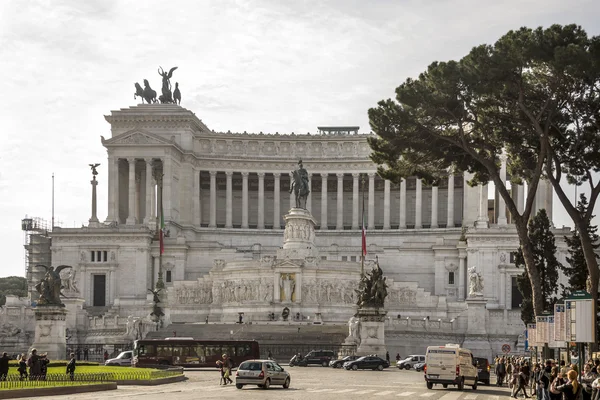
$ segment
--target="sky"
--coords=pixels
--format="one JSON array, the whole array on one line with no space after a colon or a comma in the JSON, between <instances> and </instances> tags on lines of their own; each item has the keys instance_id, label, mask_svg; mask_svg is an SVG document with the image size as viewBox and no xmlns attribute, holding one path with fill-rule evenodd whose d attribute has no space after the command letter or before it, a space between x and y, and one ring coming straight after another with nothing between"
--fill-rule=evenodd
<instances>
[{"instance_id":1,"label":"sky","mask_svg":"<svg viewBox=\"0 0 600 400\"><path fill-rule=\"evenodd\" d=\"M24 233L19 222L27 215L50 221L52 214L52 173L55 177L55 220L67 228L86 225L91 213L90 163L99 163L98 218L105 220L107 207L107 155L99 136L110 137L110 125L103 119L110 111L135 105L133 84L148 79L155 90L160 90L161 81L156 68L178 66L171 81L180 83L182 106L196 113L211 130L239 132L315 133L318 125L359 125L362 132L370 132L367 110L382 99L394 97L394 89L408 77L416 77L433 61L463 58L475 45L494 42L510 29L577 23L591 35L600 35L600 2L596 0L382 0L298 1L276 0L240 1L110 1L18 1L0 1L0 71L6 74L0 95L0 219L6 222L0 232L2 259L0 276L25 275ZM555 197L554 225L573 225Z\"/></svg>"}]
</instances>

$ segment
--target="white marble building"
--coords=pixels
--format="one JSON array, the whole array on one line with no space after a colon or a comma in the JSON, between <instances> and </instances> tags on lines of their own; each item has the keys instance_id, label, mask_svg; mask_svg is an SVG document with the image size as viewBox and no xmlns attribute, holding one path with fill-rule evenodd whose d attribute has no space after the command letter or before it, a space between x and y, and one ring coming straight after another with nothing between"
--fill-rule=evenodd
<instances>
[{"instance_id":1,"label":"white marble building","mask_svg":"<svg viewBox=\"0 0 600 400\"><path fill-rule=\"evenodd\" d=\"M511 261L519 242L502 200L497 197L490 211L487 186L468 187L468 176L452 175L438 187L426 187L413 177L396 185L378 178L365 135L357 133L358 128L321 129L319 134L279 134L219 133L210 130L194 113L176 105L152 104L113 111L105 117L111 129L102 142L108 153L108 169L100 169L98 190L108 190L108 215L104 223L91 222L88 227L55 229L52 236L52 263L74 265L77 297L69 323L81 342L122 340L128 315L143 319L150 311L152 298L146 291L155 284L158 275L159 245L155 237L157 206L153 166L162 166L164 215L168 231L163 258L164 279L168 289L167 321L174 322L223 321L235 321L239 312L244 312L245 321L268 321L271 312L279 316L285 304L305 321L319 312L324 323L345 323L354 311L352 288L360 273L362 199L364 190L368 251L367 260L377 256L391 287L387 302L389 346L425 334L444 340L448 335L467 334L467 266L475 266L484 278L487 335L497 335L499 341L513 340L523 331L514 277L520 273ZM284 240L285 216L295 202L288 192L291 172L301 158L310 176L311 193L306 204L315 220L315 253L285 268L278 254ZM552 191L543 181L536 197L536 209L546 208L552 216ZM294 281L297 295L284 300L278 283L283 274ZM522 187L512 187L521 208L524 201ZM313 265L318 275L302 272L305 265ZM559 240L560 259L564 261L565 247Z\"/></svg>"}]
</instances>

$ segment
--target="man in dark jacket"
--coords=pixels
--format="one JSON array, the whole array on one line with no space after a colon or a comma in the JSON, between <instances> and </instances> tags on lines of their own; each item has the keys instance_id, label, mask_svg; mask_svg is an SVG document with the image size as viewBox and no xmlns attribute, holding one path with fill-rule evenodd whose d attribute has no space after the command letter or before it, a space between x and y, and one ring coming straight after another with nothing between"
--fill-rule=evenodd
<instances>
[{"instance_id":1,"label":"man in dark jacket","mask_svg":"<svg viewBox=\"0 0 600 400\"><path fill-rule=\"evenodd\" d=\"M7 378L8 373L9 369L9 362L10 358L6 352L5 351L0 359L0 381L5 381Z\"/></svg>"},{"instance_id":2,"label":"man in dark jacket","mask_svg":"<svg viewBox=\"0 0 600 400\"><path fill-rule=\"evenodd\" d=\"M506 366L504 362L504 358L500 358L495 368L495 373L497 377L497 386L502 386L503 384L504 379L506 375Z\"/></svg>"},{"instance_id":3,"label":"man in dark jacket","mask_svg":"<svg viewBox=\"0 0 600 400\"><path fill-rule=\"evenodd\" d=\"M552 361L547 359L546 363L545 368L540 372L537 384L538 384L538 399L542 399L545 400L550 398L549 390L552 379Z\"/></svg>"},{"instance_id":4,"label":"man in dark jacket","mask_svg":"<svg viewBox=\"0 0 600 400\"><path fill-rule=\"evenodd\" d=\"M74 375L76 367L76 361L75 354L71 352L70 357L71 357L66 367L66 374L70 376L70 380L74 382Z\"/></svg>"}]
</instances>

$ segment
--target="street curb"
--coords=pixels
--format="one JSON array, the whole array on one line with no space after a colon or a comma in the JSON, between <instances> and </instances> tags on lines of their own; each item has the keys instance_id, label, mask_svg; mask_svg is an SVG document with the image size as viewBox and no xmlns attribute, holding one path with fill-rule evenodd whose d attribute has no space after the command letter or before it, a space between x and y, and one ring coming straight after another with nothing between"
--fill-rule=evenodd
<instances>
[{"instance_id":1,"label":"street curb","mask_svg":"<svg viewBox=\"0 0 600 400\"><path fill-rule=\"evenodd\" d=\"M47 396L61 395L85 393L95 392L100 391L117 390L117 382L108 382L110 383L95 384L91 385L54 387L46 388L4 390L0 391L0 399L7 399L28 397Z\"/></svg>"},{"instance_id":2,"label":"street curb","mask_svg":"<svg viewBox=\"0 0 600 400\"><path fill-rule=\"evenodd\" d=\"M147 386L152 386L180 382L186 380L187 378L184 374L176 376L170 377L151 380L120 380L116 381L116 384L126 386L132 385Z\"/></svg>"}]
</instances>

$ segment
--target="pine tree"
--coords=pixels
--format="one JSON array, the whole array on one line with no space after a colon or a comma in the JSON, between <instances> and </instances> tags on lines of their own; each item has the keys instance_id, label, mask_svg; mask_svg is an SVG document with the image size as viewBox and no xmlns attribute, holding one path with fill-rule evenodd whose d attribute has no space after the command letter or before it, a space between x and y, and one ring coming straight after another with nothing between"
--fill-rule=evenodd
<instances>
[{"instance_id":1,"label":"pine tree","mask_svg":"<svg viewBox=\"0 0 600 400\"><path fill-rule=\"evenodd\" d=\"M533 247L534 258L535 262L534 265L541 278L540 280L543 305L543 311L549 311L557 299L556 294L558 290L558 270L561 265L556 258L556 247L554 234L551 231L551 225L545 209L541 209L536 216L531 219L528 225L528 235ZM526 269L523 274L517 278L517 285L519 290L523 296L523 302L521 306L521 316L524 323L529 323L534 322L534 316L532 300L532 290L528 275L527 270L521 249L518 249L515 259L515 266Z\"/></svg>"},{"instance_id":2,"label":"pine tree","mask_svg":"<svg viewBox=\"0 0 600 400\"><path fill-rule=\"evenodd\" d=\"M572 292L578 290L588 290L587 285L589 277L589 271L581 244L579 231L574 230L572 237L564 237L568 247L569 256L566 258L568 265L561 265L560 268L568 279L568 286L561 285L563 297L567 297ZM597 226L588 226L588 234L593 244L594 249L600 247L599 241L600 237L596 234L597 230ZM580 213L585 213L588 206L586 196L582 194L577 208ZM600 259L597 254L596 258Z\"/></svg>"}]
</instances>

